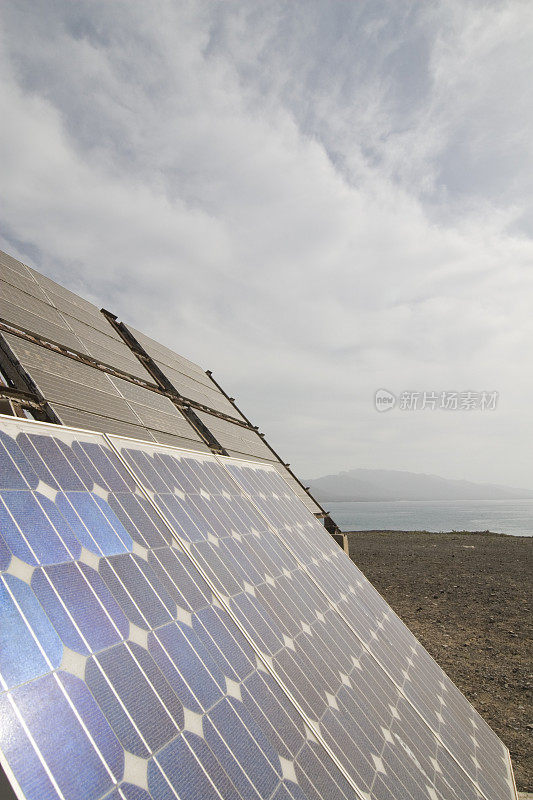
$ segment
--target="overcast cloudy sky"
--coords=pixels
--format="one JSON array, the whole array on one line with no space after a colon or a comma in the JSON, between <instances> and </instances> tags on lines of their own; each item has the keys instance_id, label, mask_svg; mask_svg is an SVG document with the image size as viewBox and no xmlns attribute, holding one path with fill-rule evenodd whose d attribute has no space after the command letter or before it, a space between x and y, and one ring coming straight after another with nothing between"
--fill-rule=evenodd
<instances>
[{"instance_id":1,"label":"overcast cloudy sky","mask_svg":"<svg viewBox=\"0 0 533 800\"><path fill-rule=\"evenodd\" d=\"M212 371L294 468L307 478L354 467L403 469L533 488L533 271L533 147L532 143L533 5L526 1L360 2L220 2L3 0L0 48L0 247L117 314ZM493 411L374 410L374 392L379 388L400 391L499 391L498 407Z\"/></svg>"}]
</instances>

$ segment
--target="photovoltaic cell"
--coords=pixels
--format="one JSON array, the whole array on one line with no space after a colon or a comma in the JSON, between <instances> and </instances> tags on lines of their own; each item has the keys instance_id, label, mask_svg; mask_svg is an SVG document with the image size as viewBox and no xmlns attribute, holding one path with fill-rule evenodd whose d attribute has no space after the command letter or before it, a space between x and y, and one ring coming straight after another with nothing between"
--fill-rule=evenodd
<instances>
[{"instance_id":1,"label":"photovoltaic cell","mask_svg":"<svg viewBox=\"0 0 533 800\"><path fill-rule=\"evenodd\" d=\"M0 423L0 490L9 530L0 547L0 618L0 751L20 797L36 800L104 800L229 799L270 798L301 800L351 800L358 797L239 629L156 511L149 496L138 485L103 436L4 417ZM181 486L201 490L201 478L191 466L183 475ZM211 486L221 470L213 457L208 467ZM235 486L223 470L222 490Z\"/></svg>"},{"instance_id":2,"label":"photovoltaic cell","mask_svg":"<svg viewBox=\"0 0 533 800\"><path fill-rule=\"evenodd\" d=\"M467 762L473 748L465 754L450 751L406 692L394 681L367 643L368 638L380 640L379 632L392 612L373 589L366 590L364 580L337 547L335 556L329 555L329 537L296 499L291 499L300 515L297 524L303 527L311 518L319 542L312 545L322 558L337 559L337 551L344 558L345 588L334 601L326 590L335 570L326 565L325 590L308 565L318 558L290 552L283 537L266 521L265 512L272 513L279 529L284 522L283 496L290 496L286 485L275 470L256 465L249 468L274 481L275 492L265 487L227 482L228 469L236 478L237 463L224 459L187 455L145 444L124 443L111 437L141 484L145 486L184 547L260 654L266 659L281 686L293 697L309 724L341 764L363 796L378 797L482 798L480 771L474 773ZM501 759L497 768L486 772L485 798L513 797L502 744L493 752ZM355 623L339 613L339 601L348 602L348 593L358 595L353 603ZM414 665L408 680L422 688L427 677L423 669L417 674L414 648L408 655ZM457 714L453 720L458 733L466 720ZM242 463L237 467L251 480ZM304 533L298 543L305 549ZM433 690L441 688L433 678ZM402 645L401 635L393 643Z\"/></svg>"}]
</instances>

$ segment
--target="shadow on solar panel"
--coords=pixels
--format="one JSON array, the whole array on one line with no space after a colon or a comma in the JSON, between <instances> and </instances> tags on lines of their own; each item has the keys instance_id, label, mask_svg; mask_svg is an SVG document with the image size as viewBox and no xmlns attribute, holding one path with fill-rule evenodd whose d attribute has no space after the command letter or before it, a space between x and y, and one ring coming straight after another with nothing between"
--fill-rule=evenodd
<instances>
[{"instance_id":1,"label":"shadow on solar panel","mask_svg":"<svg viewBox=\"0 0 533 800\"><path fill-rule=\"evenodd\" d=\"M320 800L504 800L515 796L508 751L272 466L111 436L5 417L0 422L0 597L2 621L0 639L0 745L3 767L17 797L32 800L217 800Z\"/></svg>"}]
</instances>

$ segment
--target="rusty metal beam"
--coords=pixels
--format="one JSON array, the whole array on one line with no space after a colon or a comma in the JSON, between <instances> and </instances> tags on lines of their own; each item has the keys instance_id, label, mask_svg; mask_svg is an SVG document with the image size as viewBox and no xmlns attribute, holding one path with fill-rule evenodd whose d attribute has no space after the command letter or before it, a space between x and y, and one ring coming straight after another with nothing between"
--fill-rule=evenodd
<instances>
[{"instance_id":1,"label":"rusty metal beam","mask_svg":"<svg viewBox=\"0 0 533 800\"><path fill-rule=\"evenodd\" d=\"M0 329L6 332L26 340L91 367L136 384L151 391L158 391L157 387L144 380L96 359L79 351L67 347L51 339L34 332L16 326L0 317Z\"/></svg>"},{"instance_id":2,"label":"rusty metal beam","mask_svg":"<svg viewBox=\"0 0 533 800\"><path fill-rule=\"evenodd\" d=\"M0 385L0 398L3 398L21 405L25 407L34 409L38 411L43 411L43 401L41 401L37 395L23 390L8 386Z\"/></svg>"},{"instance_id":3,"label":"rusty metal beam","mask_svg":"<svg viewBox=\"0 0 533 800\"><path fill-rule=\"evenodd\" d=\"M34 382L15 356L4 337L0 333L0 366L11 386L1 386L1 395L8 401L15 412L18 407L30 409L37 419L57 424L61 424L59 419Z\"/></svg>"}]
</instances>

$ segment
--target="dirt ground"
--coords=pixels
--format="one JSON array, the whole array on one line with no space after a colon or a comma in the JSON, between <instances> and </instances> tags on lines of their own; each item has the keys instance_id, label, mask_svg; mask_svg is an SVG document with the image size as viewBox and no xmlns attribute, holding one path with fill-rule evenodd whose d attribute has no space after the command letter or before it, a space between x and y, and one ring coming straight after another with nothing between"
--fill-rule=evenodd
<instances>
[{"instance_id":1,"label":"dirt ground","mask_svg":"<svg viewBox=\"0 0 533 800\"><path fill-rule=\"evenodd\" d=\"M350 556L510 749L518 790L533 791L533 765L532 746L533 722L532 691L533 687L532 628L533 538L505 536L486 533L446 533L365 531L349 533Z\"/></svg>"}]
</instances>

